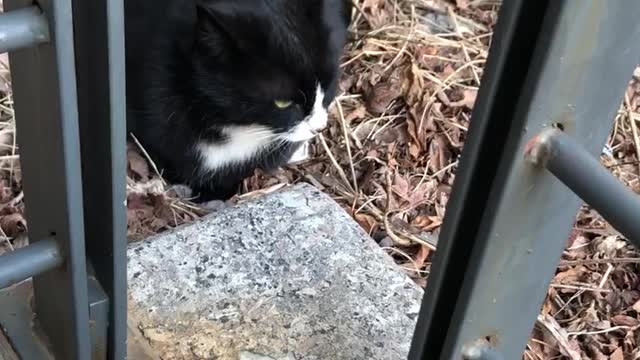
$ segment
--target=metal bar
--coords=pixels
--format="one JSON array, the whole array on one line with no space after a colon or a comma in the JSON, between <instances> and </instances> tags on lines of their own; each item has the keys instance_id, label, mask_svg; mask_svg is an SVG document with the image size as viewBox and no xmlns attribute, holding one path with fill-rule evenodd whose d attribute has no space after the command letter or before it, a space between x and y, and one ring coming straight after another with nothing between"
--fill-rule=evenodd
<instances>
[{"instance_id":1,"label":"metal bar","mask_svg":"<svg viewBox=\"0 0 640 360\"><path fill-rule=\"evenodd\" d=\"M102 288L98 280L90 273L88 280L89 304L90 324L92 355L92 360L102 360L107 359L108 351L108 343L109 303L109 298ZM125 360L126 357L120 358Z\"/></svg>"},{"instance_id":2,"label":"metal bar","mask_svg":"<svg viewBox=\"0 0 640 360\"><path fill-rule=\"evenodd\" d=\"M6 254L0 257L0 288L4 288L58 267L63 263L63 258L60 252L59 246L55 240L51 239L36 242L28 246Z\"/></svg>"},{"instance_id":3,"label":"metal bar","mask_svg":"<svg viewBox=\"0 0 640 360\"><path fill-rule=\"evenodd\" d=\"M83 208L74 49L71 0L37 0L47 18L51 34L51 42L34 48L26 48L10 53L18 141L20 147L27 220L29 224L29 235L31 239L44 239L53 237L57 240L65 259L64 266L33 278L36 319L52 345L58 359L90 359L89 317L84 237ZM10 10L33 5L33 0L5 0L4 6Z\"/></svg>"},{"instance_id":4,"label":"metal bar","mask_svg":"<svg viewBox=\"0 0 640 360\"><path fill-rule=\"evenodd\" d=\"M78 90L83 170L85 229L87 237L87 251L96 276L109 298L109 322L108 359L122 359L126 357L127 323L126 247L126 208L124 204L126 197L126 132L124 10L124 0L73 0Z\"/></svg>"},{"instance_id":5,"label":"metal bar","mask_svg":"<svg viewBox=\"0 0 640 360\"><path fill-rule=\"evenodd\" d=\"M33 298L33 281L25 281L8 288L0 291L0 321L3 330L9 339L14 349L22 360L50 360L55 358L51 351L51 347L45 336L41 333L37 318L34 319Z\"/></svg>"},{"instance_id":6,"label":"metal bar","mask_svg":"<svg viewBox=\"0 0 640 360\"><path fill-rule=\"evenodd\" d=\"M49 31L47 21L39 8L35 6L19 9L14 11L6 12L0 14L0 53L13 51L22 48L32 46L49 41Z\"/></svg>"},{"instance_id":7,"label":"metal bar","mask_svg":"<svg viewBox=\"0 0 640 360\"><path fill-rule=\"evenodd\" d=\"M640 5L596 0L572 1L539 1L513 0L503 2L479 96L442 230L411 349L410 359L460 359L465 347L483 338L490 343L492 351L506 359L520 358L561 255L581 201L550 173L525 161L523 154L528 139L557 122L593 156L601 151L640 53L640 24L633 19Z\"/></svg>"},{"instance_id":8,"label":"metal bar","mask_svg":"<svg viewBox=\"0 0 640 360\"><path fill-rule=\"evenodd\" d=\"M545 167L583 200L598 211L608 222L637 247L640 248L640 222L638 218L640 211L640 196L624 185L607 170L588 152L579 144L564 132L554 128L550 128L538 135L527 145L527 159L534 164Z\"/></svg>"}]
</instances>

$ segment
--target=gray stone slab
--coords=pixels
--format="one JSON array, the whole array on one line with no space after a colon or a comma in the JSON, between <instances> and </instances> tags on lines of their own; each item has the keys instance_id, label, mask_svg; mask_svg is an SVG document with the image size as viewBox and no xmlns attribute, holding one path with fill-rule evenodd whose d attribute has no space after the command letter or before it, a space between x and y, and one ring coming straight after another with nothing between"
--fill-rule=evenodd
<instances>
[{"instance_id":1,"label":"gray stone slab","mask_svg":"<svg viewBox=\"0 0 640 360\"><path fill-rule=\"evenodd\" d=\"M320 360L335 359L406 360L419 308L422 292L332 199L308 185L297 185L284 191L215 213L195 223L130 246L128 251L129 311L135 327L163 359L261 359L263 355L276 359Z\"/></svg>"}]
</instances>

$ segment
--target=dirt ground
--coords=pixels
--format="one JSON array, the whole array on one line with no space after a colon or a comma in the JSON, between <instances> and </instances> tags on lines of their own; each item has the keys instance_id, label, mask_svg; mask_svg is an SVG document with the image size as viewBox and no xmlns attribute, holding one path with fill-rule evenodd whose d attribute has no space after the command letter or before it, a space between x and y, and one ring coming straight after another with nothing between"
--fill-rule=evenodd
<instances>
[{"instance_id":1,"label":"dirt ground","mask_svg":"<svg viewBox=\"0 0 640 360\"><path fill-rule=\"evenodd\" d=\"M354 0L356 9L351 35L342 63L341 93L331 110L331 125L314 143L310 160L270 174L258 172L244 183L241 193L230 202L238 203L300 181L311 183L334 197L420 286L426 285L435 248L433 244L442 223L487 57L499 5L496 0ZM585 206L580 210L563 256L523 358L528 359L640 359L640 279L640 255L593 210ZM128 151L128 234L131 242L194 220L214 210L200 208L163 181L133 138ZM5 55L0 56L0 156L0 240L8 251L22 245L17 240L27 227L23 214L19 149L16 143L8 62ZM629 76L630 82L601 161L615 175L636 192L640 194L640 68Z\"/></svg>"}]
</instances>

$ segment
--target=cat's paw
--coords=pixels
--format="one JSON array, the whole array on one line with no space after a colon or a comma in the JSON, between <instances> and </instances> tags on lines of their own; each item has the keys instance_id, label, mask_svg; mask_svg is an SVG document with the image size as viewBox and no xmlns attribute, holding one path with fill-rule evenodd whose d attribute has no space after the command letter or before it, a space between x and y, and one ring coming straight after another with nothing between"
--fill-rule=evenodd
<instances>
[{"instance_id":1,"label":"cat's paw","mask_svg":"<svg viewBox=\"0 0 640 360\"><path fill-rule=\"evenodd\" d=\"M306 161L310 158L309 149L309 144L308 142L304 142L293 154L290 159L289 158L288 164L294 164Z\"/></svg>"},{"instance_id":2,"label":"cat's paw","mask_svg":"<svg viewBox=\"0 0 640 360\"><path fill-rule=\"evenodd\" d=\"M177 184L178 185L173 185L169 190L170 195L173 195L178 198L183 199L191 198L193 196L193 192L191 188L190 187L185 185Z\"/></svg>"},{"instance_id":3,"label":"cat's paw","mask_svg":"<svg viewBox=\"0 0 640 360\"><path fill-rule=\"evenodd\" d=\"M219 200L213 200L200 204L200 207L206 210L213 212L221 210L226 208L230 205L223 201Z\"/></svg>"}]
</instances>

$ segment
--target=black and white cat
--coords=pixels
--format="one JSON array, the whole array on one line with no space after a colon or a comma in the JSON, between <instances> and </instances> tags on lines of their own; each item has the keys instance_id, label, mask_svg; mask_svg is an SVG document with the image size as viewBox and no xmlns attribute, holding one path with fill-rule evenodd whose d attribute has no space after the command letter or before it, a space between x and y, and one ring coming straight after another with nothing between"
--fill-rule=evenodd
<instances>
[{"instance_id":1,"label":"black and white cat","mask_svg":"<svg viewBox=\"0 0 640 360\"><path fill-rule=\"evenodd\" d=\"M201 201L228 198L234 194L240 182L258 168L269 170L294 160L307 142L327 125L327 108L335 97L339 73L339 58L344 46L351 13L351 0L125 0L126 26L128 129L136 136L169 181L189 185Z\"/></svg>"}]
</instances>

